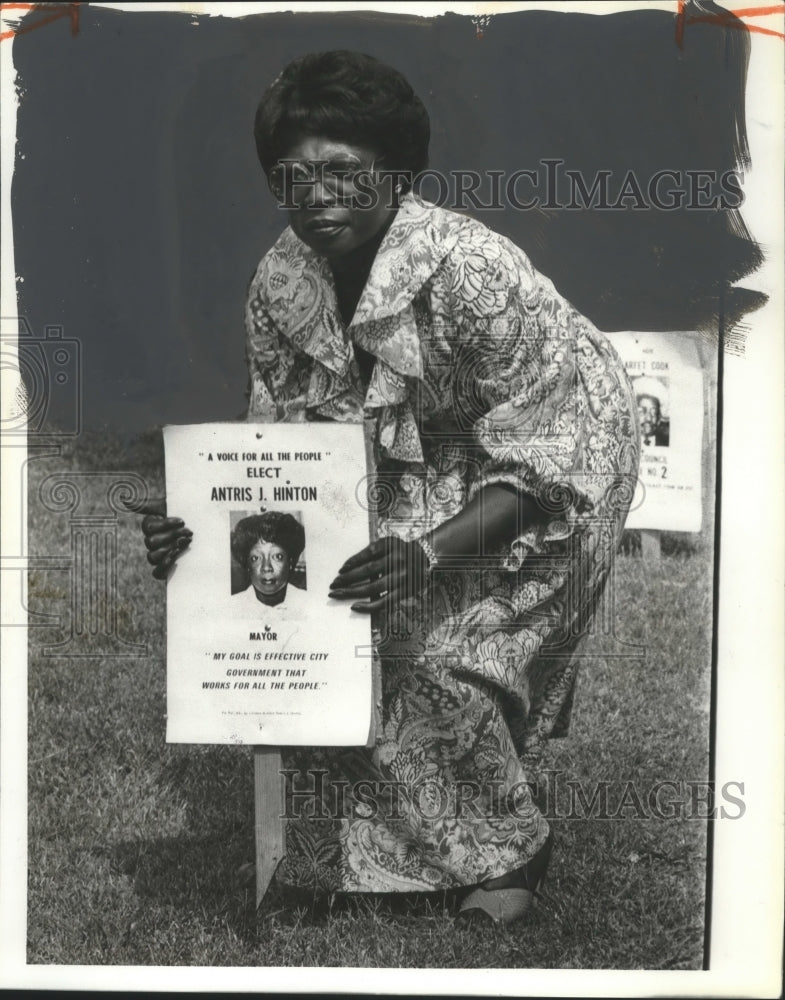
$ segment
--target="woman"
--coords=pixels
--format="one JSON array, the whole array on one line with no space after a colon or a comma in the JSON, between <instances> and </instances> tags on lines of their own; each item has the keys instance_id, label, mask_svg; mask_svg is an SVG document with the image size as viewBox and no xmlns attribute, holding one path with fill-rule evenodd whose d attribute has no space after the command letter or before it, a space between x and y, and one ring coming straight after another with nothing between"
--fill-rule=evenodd
<instances>
[{"instance_id":1,"label":"woman","mask_svg":"<svg viewBox=\"0 0 785 1000\"><path fill-rule=\"evenodd\" d=\"M231 535L231 555L247 574L248 587L234 596L244 602L249 611L259 613L265 608L280 607L286 610L303 610L305 602L303 592L289 582L305 545L304 529L294 516L283 512L269 511L263 514L246 517L236 524Z\"/></svg>"},{"instance_id":2,"label":"woman","mask_svg":"<svg viewBox=\"0 0 785 1000\"><path fill-rule=\"evenodd\" d=\"M246 312L250 421L373 420L380 539L340 565L330 596L374 614L383 678L382 726L374 750L294 749L284 755L309 814L290 821L280 880L330 891L395 892L462 889L461 912L508 923L527 913L551 849L548 824L534 804L529 787L547 740L565 730L576 672L574 654L611 567L638 471L638 433L634 400L621 362L602 336L566 302L518 248L477 221L425 203L411 191L411 180L427 163L429 125L426 110L401 75L364 54L333 52L303 57L290 64L263 96L254 125L258 154L274 194L288 211L289 227L263 258L250 285ZM164 576L189 536L181 521L157 518L145 524L155 574Z\"/></svg>"}]
</instances>

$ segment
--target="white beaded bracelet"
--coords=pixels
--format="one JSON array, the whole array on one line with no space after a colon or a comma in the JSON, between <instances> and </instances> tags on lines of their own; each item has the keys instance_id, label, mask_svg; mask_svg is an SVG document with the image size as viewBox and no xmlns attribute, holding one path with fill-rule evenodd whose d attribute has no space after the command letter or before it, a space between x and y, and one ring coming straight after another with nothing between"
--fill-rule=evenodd
<instances>
[{"instance_id":1,"label":"white beaded bracelet","mask_svg":"<svg viewBox=\"0 0 785 1000\"><path fill-rule=\"evenodd\" d=\"M434 567L438 565L439 561L438 557L430 541L424 536L417 539L416 540L424 552L428 560L428 571L429 575L433 571Z\"/></svg>"}]
</instances>

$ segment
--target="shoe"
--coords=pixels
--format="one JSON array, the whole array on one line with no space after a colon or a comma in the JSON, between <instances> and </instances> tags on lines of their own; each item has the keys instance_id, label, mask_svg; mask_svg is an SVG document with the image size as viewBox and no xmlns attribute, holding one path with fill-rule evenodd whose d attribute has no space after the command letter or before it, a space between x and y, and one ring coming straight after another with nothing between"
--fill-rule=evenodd
<instances>
[{"instance_id":1,"label":"shoe","mask_svg":"<svg viewBox=\"0 0 785 1000\"><path fill-rule=\"evenodd\" d=\"M506 926L529 917L535 907L543 884L553 845L553 833L549 832L547 839L535 855L523 866L499 877L485 881L471 890L461 903L456 920L462 923Z\"/></svg>"}]
</instances>

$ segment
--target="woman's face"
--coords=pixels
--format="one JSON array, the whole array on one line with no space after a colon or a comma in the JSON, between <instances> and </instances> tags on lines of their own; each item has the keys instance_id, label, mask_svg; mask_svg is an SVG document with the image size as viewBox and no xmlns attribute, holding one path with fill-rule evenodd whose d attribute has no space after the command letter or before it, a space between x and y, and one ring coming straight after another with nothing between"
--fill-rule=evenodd
<instances>
[{"instance_id":1,"label":"woman's face","mask_svg":"<svg viewBox=\"0 0 785 1000\"><path fill-rule=\"evenodd\" d=\"M372 239L391 219L395 212L391 176L379 179L369 173L374 165L381 169L380 158L370 149L338 140L316 137L302 136L290 145L281 161L310 165L313 180L303 180L289 174L286 179L285 202L288 209L290 225L298 237L313 250L329 259L339 258ZM350 176L353 170L361 173L356 185L340 179L344 170Z\"/></svg>"},{"instance_id":2,"label":"woman's face","mask_svg":"<svg viewBox=\"0 0 785 1000\"><path fill-rule=\"evenodd\" d=\"M290 560L286 551L277 544L260 539L250 550L248 560L248 566L253 587L264 596L270 596L277 593L287 585L290 572Z\"/></svg>"}]
</instances>

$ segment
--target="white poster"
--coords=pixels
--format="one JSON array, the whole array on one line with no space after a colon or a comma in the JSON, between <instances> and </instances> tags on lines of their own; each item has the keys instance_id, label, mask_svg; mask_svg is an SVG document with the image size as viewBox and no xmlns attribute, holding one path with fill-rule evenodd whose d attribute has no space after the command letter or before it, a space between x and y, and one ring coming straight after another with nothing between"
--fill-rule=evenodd
<instances>
[{"instance_id":1,"label":"white poster","mask_svg":"<svg viewBox=\"0 0 785 1000\"><path fill-rule=\"evenodd\" d=\"M624 332L607 335L624 361L635 394L641 437L641 460L637 494L626 522L626 528L689 532L701 531L703 505L702 488L702 472L704 437L704 406L703 375L693 333L686 332L661 333L641 332Z\"/></svg>"},{"instance_id":2,"label":"white poster","mask_svg":"<svg viewBox=\"0 0 785 1000\"><path fill-rule=\"evenodd\" d=\"M267 425L234 423L169 426L164 429L168 514L181 518L193 533L192 542L178 560L167 589L167 738L168 742L288 745L365 745L371 718L370 618L327 596L330 583L344 561L369 543L369 518L358 497L366 475L362 425L320 423Z\"/></svg>"}]
</instances>

